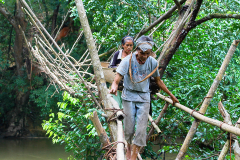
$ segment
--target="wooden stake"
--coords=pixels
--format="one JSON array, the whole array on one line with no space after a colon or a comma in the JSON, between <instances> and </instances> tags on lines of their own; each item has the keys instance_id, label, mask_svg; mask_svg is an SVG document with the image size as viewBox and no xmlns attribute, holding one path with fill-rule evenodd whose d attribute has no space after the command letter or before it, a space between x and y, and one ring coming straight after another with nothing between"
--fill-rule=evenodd
<instances>
[{"instance_id":1,"label":"wooden stake","mask_svg":"<svg viewBox=\"0 0 240 160\"><path fill-rule=\"evenodd\" d=\"M233 55L236 49L239 42L234 40L225 58L213 83L206 97L213 97L216 90L220 82ZM200 123L199 121L195 120L192 125L188 133L180 150L176 158L176 160L178 160L183 159L185 154L196 131L198 126ZM205 114L206 111L208 106L209 105L212 98L205 98L205 99L200 109L201 114ZM193 115L198 113L194 112ZM224 123L222 126L225 125ZM235 126L233 129L234 130ZM233 132L232 130L231 133ZM222 128L223 130L223 127Z\"/></svg>"},{"instance_id":2,"label":"wooden stake","mask_svg":"<svg viewBox=\"0 0 240 160\"><path fill-rule=\"evenodd\" d=\"M232 139L231 140L234 151L235 156L235 160L240 160L240 150L238 141L236 135L232 134L231 137ZM221 102L218 103L218 108L220 112L224 119L224 122L230 125L232 125L231 119L230 116ZM228 139L225 144L219 156L218 160L224 160L228 151L231 146L230 145L230 139ZM238 124L238 122L237 122L235 126L235 127L240 128ZM240 117L239 119L238 121L240 121Z\"/></svg>"},{"instance_id":3,"label":"wooden stake","mask_svg":"<svg viewBox=\"0 0 240 160\"><path fill-rule=\"evenodd\" d=\"M229 149L229 146L230 142L231 141L227 140L223 148L222 149L222 150L218 158L218 160L224 160L227 153Z\"/></svg>"},{"instance_id":4,"label":"wooden stake","mask_svg":"<svg viewBox=\"0 0 240 160\"><path fill-rule=\"evenodd\" d=\"M100 141L103 145L103 147L109 145L110 143L109 139L105 130L102 126L102 125L99 119L96 111L94 111L93 114L93 116L90 116L91 121L92 121L95 128L97 132L100 139Z\"/></svg>"}]
</instances>

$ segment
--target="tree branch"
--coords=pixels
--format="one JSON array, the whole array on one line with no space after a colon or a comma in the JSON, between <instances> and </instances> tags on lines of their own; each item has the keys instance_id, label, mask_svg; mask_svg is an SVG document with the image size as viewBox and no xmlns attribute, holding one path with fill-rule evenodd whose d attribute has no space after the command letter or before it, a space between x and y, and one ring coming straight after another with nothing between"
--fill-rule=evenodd
<instances>
[{"instance_id":1,"label":"tree branch","mask_svg":"<svg viewBox=\"0 0 240 160\"><path fill-rule=\"evenodd\" d=\"M215 14L211 14L197 21L196 20L196 25L198 25L212 19L217 18L222 19L227 18L240 19L240 15L238 14L227 14L213 13Z\"/></svg>"},{"instance_id":2,"label":"tree branch","mask_svg":"<svg viewBox=\"0 0 240 160\"><path fill-rule=\"evenodd\" d=\"M197 2L194 8L192 15L190 19L190 22L196 21L195 20L197 16L203 1L204 0L197 0Z\"/></svg>"},{"instance_id":3,"label":"tree branch","mask_svg":"<svg viewBox=\"0 0 240 160\"><path fill-rule=\"evenodd\" d=\"M139 36L143 35L154 27L160 23L164 20L170 17L171 17L171 15L177 8L176 4L175 6L174 6L167 12L151 24L150 26L139 33ZM178 3L182 4L187 0L182 0Z\"/></svg>"},{"instance_id":4,"label":"tree branch","mask_svg":"<svg viewBox=\"0 0 240 160\"><path fill-rule=\"evenodd\" d=\"M12 16L8 10L4 7L2 3L0 3L0 13L3 14L6 19L7 17L7 20L11 23L14 28L18 28L16 22L16 18L15 20L14 16Z\"/></svg>"},{"instance_id":5,"label":"tree branch","mask_svg":"<svg viewBox=\"0 0 240 160\"><path fill-rule=\"evenodd\" d=\"M179 0L174 0L175 3L179 12L181 11L181 4L177 1Z\"/></svg>"}]
</instances>

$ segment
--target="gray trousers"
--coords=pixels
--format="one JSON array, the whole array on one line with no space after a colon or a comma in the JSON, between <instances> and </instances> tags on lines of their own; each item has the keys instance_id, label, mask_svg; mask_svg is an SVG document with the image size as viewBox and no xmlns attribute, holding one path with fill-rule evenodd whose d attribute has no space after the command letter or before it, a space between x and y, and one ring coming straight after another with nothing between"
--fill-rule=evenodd
<instances>
[{"instance_id":1,"label":"gray trousers","mask_svg":"<svg viewBox=\"0 0 240 160\"><path fill-rule=\"evenodd\" d=\"M148 117L150 105L150 103L146 102L135 102L122 100L123 109L126 116L124 119L124 132L126 141L130 144L132 143L138 146L146 146L146 130L148 121ZM133 139L135 127L135 121L136 123L136 130L134 140Z\"/></svg>"}]
</instances>

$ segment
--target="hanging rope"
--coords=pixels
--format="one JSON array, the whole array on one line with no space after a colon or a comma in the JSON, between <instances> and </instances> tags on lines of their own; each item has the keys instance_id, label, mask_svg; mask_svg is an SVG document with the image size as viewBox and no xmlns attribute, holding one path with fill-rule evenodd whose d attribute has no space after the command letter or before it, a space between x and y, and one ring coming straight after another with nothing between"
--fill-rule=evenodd
<instances>
[{"instance_id":1,"label":"hanging rope","mask_svg":"<svg viewBox=\"0 0 240 160\"><path fill-rule=\"evenodd\" d=\"M157 66L153 71L142 80L137 82L133 82L132 77L132 72L131 65L132 53L131 53L129 61L129 72L130 78L132 82L132 83L136 84L134 83L140 83L144 81L153 75L156 71L158 67L158 64Z\"/></svg>"}]
</instances>

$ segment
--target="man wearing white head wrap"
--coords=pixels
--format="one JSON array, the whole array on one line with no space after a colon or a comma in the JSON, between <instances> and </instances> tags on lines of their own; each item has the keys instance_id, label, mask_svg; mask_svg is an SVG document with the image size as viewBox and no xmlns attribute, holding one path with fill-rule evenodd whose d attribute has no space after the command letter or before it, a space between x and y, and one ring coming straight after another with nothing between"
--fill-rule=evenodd
<instances>
[{"instance_id":1,"label":"man wearing white head wrap","mask_svg":"<svg viewBox=\"0 0 240 160\"><path fill-rule=\"evenodd\" d=\"M141 36L136 42L137 47L136 52L124 58L118 67L116 76L112 84L110 92L112 94L117 94L118 84L124 75L124 88L122 94L122 101L124 112L126 116L124 120L124 130L125 138L128 143L126 156L128 160L136 160L139 150L141 146L146 146L146 131L149 111L150 105L150 96L149 85L150 81L149 78L150 76L154 77L157 85L173 99L173 103L179 103L177 99L167 88L160 78L158 70L158 62L154 58L150 56L152 53L152 48L154 43L150 37L146 36ZM135 125L135 118L136 120L136 130L134 139L133 140ZM131 155L131 146L132 148L133 153Z\"/></svg>"}]
</instances>

